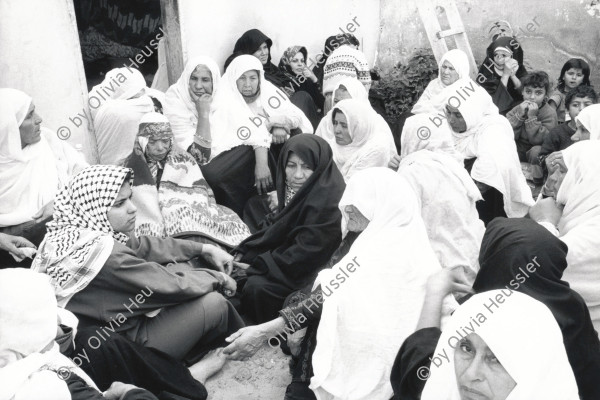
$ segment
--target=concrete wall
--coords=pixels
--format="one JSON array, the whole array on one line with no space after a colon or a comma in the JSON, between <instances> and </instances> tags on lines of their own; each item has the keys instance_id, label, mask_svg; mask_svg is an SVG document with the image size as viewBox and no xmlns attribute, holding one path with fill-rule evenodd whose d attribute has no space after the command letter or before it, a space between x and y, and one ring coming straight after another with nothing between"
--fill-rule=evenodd
<instances>
[{"instance_id":1,"label":"concrete wall","mask_svg":"<svg viewBox=\"0 0 600 400\"><path fill-rule=\"evenodd\" d=\"M59 127L63 127L59 133L64 137L69 136L68 142L74 145L81 144L87 159L92 162L96 160L96 146L92 135L88 133L88 125L83 118L79 127L75 126L69 119L87 107L87 90L72 0L1 0L0 5L0 87L10 87L22 90L32 97L38 113L43 119L42 125L56 131Z\"/></svg>"},{"instance_id":2,"label":"concrete wall","mask_svg":"<svg viewBox=\"0 0 600 400\"><path fill-rule=\"evenodd\" d=\"M547 71L554 84L565 61L573 57L584 58L592 68L592 82L596 88L600 88L600 12L590 7L592 0L530 0L526 1L516 0L493 1L457 0L456 4L461 15L476 61L480 66L485 56L485 50L490 42L488 32L492 23L499 20L505 20L510 23L523 47L525 56L525 64L528 69L541 69ZM416 48L430 46L417 10L417 0L381 0L381 35L377 63L383 71L387 71L398 61L405 63ZM437 2L443 4L444 0Z\"/></svg>"},{"instance_id":3,"label":"concrete wall","mask_svg":"<svg viewBox=\"0 0 600 400\"><path fill-rule=\"evenodd\" d=\"M359 25L349 28L357 30L353 33L361 42L361 48L365 53L371 66L376 58L379 33L380 0L255 0L251 1L223 0L213 3L200 2L196 0L178 0L179 4L184 58L205 54L213 57L222 69L226 58L232 53L235 42L245 31L257 27L273 40L272 61L277 65L283 51L289 46L300 45L306 46L310 57L314 57L322 50L327 37L341 33L340 26L345 32L354 17Z\"/></svg>"}]
</instances>

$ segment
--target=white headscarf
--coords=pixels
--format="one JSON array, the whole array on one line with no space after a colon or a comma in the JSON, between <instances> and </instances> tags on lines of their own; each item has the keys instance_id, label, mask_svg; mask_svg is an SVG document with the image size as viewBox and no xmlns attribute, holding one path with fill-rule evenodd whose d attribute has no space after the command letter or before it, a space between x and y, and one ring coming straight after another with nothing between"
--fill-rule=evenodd
<instances>
[{"instance_id":1,"label":"white headscarf","mask_svg":"<svg viewBox=\"0 0 600 400\"><path fill-rule=\"evenodd\" d=\"M512 128L507 119L499 114L497 109L488 93L474 81L469 79L458 81L444 90L446 98L446 104L457 107L466 122L467 131L460 133L452 132L456 149L465 159L476 158L471 171L471 177L475 180L497 189L503 196L505 213L509 217L523 217L528 213L529 207L534 204L531 191L522 172L517 152Z\"/></svg>"},{"instance_id":2,"label":"white headscarf","mask_svg":"<svg viewBox=\"0 0 600 400\"><path fill-rule=\"evenodd\" d=\"M132 150L135 139L140 118L146 113L154 111L154 104L149 96L144 77L138 70L124 67L114 69L108 72L103 82L92 89L89 94L89 103L94 125L100 163L114 165L122 163ZM141 92L140 97L130 98Z\"/></svg>"},{"instance_id":3,"label":"white headscarf","mask_svg":"<svg viewBox=\"0 0 600 400\"><path fill-rule=\"evenodd\" d=\"M596 331L600 332L600 219L600 143L596 141L585 141L574 144L562 151L564 161L568 169L557 194L557 202L564 205L563 213L558 225L561 240L565 242L568 246L567 262L568 266L563 275L563 280L567 281L573 289L580 293L586 302Z\"/></svg>"},{"instance_id":4,"label":"white headscarf","mask_svg":"<svg viewBox=\"0 0 600 400\"><path fill-rule=\"evenodd\" d=\"M11 350L24 356L21 360L15 361L0 369L0 399L13 399L34 400L46 398L71 400L71 396L65 381L59 377L58 371L70 370L86 381L90 387L97 389L92 380L70 360L61 354L56 343L46 350L54 341L57 330L57 302L47 276L25 269L16 268L0 270L0 350Z\"/></svg>"},{"instance_id":5,"label":"white headscarf","mask_svg":"<svg viewBox=\"0 0 600 400\"><path fill-rule=\"evenodd\" d=\"M433 122L438 116L431 114L417 114L406 119L402 132L400 140L401 144L401 156L405 157L412 153L425 149L438 153L442 152L453 158L461 163L463 162L463 158L462 154L456 151L450 127L447 123L441 123L442 121L437 125Z\"/></svg>"},{"instance_id":6,"label":"white headscarf","mask_svg":"<svg viewBox=\"0 0 600 400\"><path fill-rule=\"evenodd\" d=\"M193 142L198 122L198 115L196 107L189 91L189 84L190 76L198 66L202 65L207 67L211 71L213 89L212 96L214 97L218 90L221 77L219 67L213 59L207 56L199 56L191 59L187 62L183 71L178 81L167 90L164 105L164 114L169 119L177 145L183 150L187 150Z\"/></svg>"},{"instance_id":7,"label":"white headscarf","mask_svg":"<svg viewBox=\"0 0 600 400\"><path fill-rule=\"evenodd\" d=\"M590 133L590 140L600 140L600 104L593 104L583 109L578 115L575 119L585 127Z\"/></svg>"},{"instance_id":8,"label":"white headscarf","mask_svg":"<svg viewBox=\"0 0 600 400\"><path fill-rule=\"evenodd\" d=\"M368 98L368 94L363 84L355 78L347 77L338 82L333 91L333 96L340 87L341 86L345 87L347 92L350 94L351 98L362 101L370 105ZM325 139L332 147L335 140L333 129L332 115L333 107L321 120L315 134ZM382 117L381 120L385 123Z\"/></svg>"},{"instance_id":9,"label":"white headscarf","mask_svg":"<svg viewBox=\"0 0 600 400\"><path fill-rule=\"evenodd\" d=\"M57 196L54 205L53 221L47 224L47 234L40 246L31 268L36 271L48 274L52 279L60 306L64 308L73 295L82 290L96 277L111 253L115 240L125 244L129 239L127 235L114 231L108 219L107 213L113 205L128 174L130 175L129 184L133 185L133 173L131 169L116 166L102 165L93 165L80 172L71 181Z\"/></svg>"},{"instance_id":10,"label":"white headscarf","mask_svg":"<svg viewBox=\"0 0 600 400\"><path fill-rule=\"evenodd\" d=\"M326 62L324 67L323 84L323 95L333 91L341 80L349 77L356 79L362 83L368 93L371 86L371 78L369 65L363 52L348 45L342 45L331 53Z\"/></svg>"},{"instance_id":11,"label":"white headscarf","mask_svg":"<svg viewBox=\"0 0 600 400\"><path fill-rule=\"evenodd\" d=\"M435 113L443 111L445 97L440 95L447 86L443 83L441 78L442 72L442 66L446 60L453 66L460 79L464 79L469 78L470 68L467 55L461 50L457 49L453 49L444 54L438 65L438 77L430 82L412 110L412 114L427 113Z\"/></svg>"},{"instance_id":12,"label":"white headscarf","mask_svg":"<svg viewBox=\"0 0 600 400\"><path fill-rule=\"evenodd\" d=\"M388 168L370 168L356 173L347 185L339 206L346 220L345 206L354 205L370 222L353 244L347 255L332 268L319 273L315 285L320 284L326 298L317 333L317 345L312 360L314 372L310 386L319 399L351 399L356 400L389 399L393 394L389 379L395 356L405 338L415 330L425 295L426 279L441 268L429 243L413 190L405 180ZM353 271L348 270L349 265L355 266Z\"/></svg>"},{"instance_id":13,"label":"white headscarf","mask_svg":"<svg viewBox=\"0 0 600 400\"><path fill-rule=\"evenodd\" d=\"M36 213L46 204L53 200L61 182L66 180L68 176L59 176L58 162L48 141L45 137L47 133L42 131L40 141L21 148L20 126L24 121L32 101L31 97L16 89L2 88L0 92L0 227L17 225L32 220L31 216Z\"/></svg>"},{"instance_id":14,"label":"white headscarf","mask_svg":"<svg viewBox=\"0 0 600 400\"><path fill-rule=\"evenodd\" d=\"M515 382L516 386L505 400L579 400L578 388L564 347L562 333L553 315L544 304L524 294L507 290L494 290L475 295L456 310L442 333L434 354L447 356L431 364L429 377L421 396L421 400L460 400L455 371L454 356L458 341L470 333L479 335Z\"/></svg>"},{"instance_id":15,"label":"white headscarf","mask_svg":"<svg viewBox=\"0 0 600 400\"><path fill-rule=\"evenodd\" d=\"M440 263L443 268L466 267L465 272L467 279L471 285L479 269L479 264L478 260L481 243L485 230L484 223L480 220L476 207L476 202L482 199L480 192L462 164L447 154L426 149L417 151L402 158L398 172L403 177L411 184L418 198L422 217L432 246Z\"/></svg>"},{"instance_id":16,"label":"white headscarf","mask_svg":"<svg viewBox=\"0 0 600 400\"><path fill-rule=\"evenodd\" d=\"M291 121L300 128L303 133L313 133L312 125L302 111L293 104L283 92L265 79L262 63L256 57L249 55L240 55L232 61L223 75L221 85L212 102L210 119L212 144L211 159L213 159L221 153L241 145L269 148L271 143L271 135L266 127L267 120L283 119ZM251 70L258 71L260 93L255 101L251 103L252 107L246 103L242 95L238 90L236 82L244 73ZM256 114L252 109L263 110Z\"/></svg>"},{"instance_id":17,"label":"white headscarf","mask_svg":"<svg viewBox=\"0 0 600 400\"><path fill-rule=\"evenodd\" d=\"M333 109L331 115L333 120L333 110L339 110L346 116L349 134L352 139L351 143L347 145L340 145L334 140L331 144L335 163L347 182L357 170L373 167L386 167L393 156L397 154L390 128L385 122L381 123L380 116L373 110L371 106L363 101L354 99L346 99L339 102Z\"/></svg>"}]
</instances>

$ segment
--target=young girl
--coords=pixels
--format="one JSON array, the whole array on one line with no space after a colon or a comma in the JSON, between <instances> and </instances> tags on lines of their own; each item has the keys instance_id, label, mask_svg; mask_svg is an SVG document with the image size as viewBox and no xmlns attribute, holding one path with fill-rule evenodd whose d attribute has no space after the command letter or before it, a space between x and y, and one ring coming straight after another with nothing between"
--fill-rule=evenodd
<instances>
[{"instance_id":1,"label":"young girl","mask_svg":"<svg viewBox=\"0 0 600 400\"><path fill-rule=\"evenodd\" d=\"M556 110L559 124L563 123L570 120L566 112L565 98L567 93L571 90L581 85L590 85L589 77L590 75L590 68L585 60L577 58L572 58L565 63L561 70L558 80L558 86L551 94L547 103Z\"/></svg>"}]
</instances>

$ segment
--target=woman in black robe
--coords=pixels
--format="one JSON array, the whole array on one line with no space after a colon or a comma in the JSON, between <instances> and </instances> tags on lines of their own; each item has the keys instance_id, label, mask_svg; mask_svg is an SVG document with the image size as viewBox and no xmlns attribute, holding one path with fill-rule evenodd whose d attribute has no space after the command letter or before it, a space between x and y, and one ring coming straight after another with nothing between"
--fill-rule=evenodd
<instances>
[{"instance_id":1,"label":"woman in black robe","mask_svg":"<svg viewBox=\"0 0 600 400\"><path fill-rule=\"evenodd\" d=\"M289 139L282 148L277 167L276 186L277 190L278 212L268 221L268 225L245 240L234 250L237 260L251 265L246 271L247 279L241 293L242 311L249 318L258 323L270 320L277 316L287 296L311 283L320 269L325 265L341 242L341 215L338 205L345 188L343 177L335 165L330 146L322 139L312 134L300 134ZM299 189L294 190L289 184L289 178L286 173L291 155L296 155L313 172Z\"/></svg>"},{"instance_id":2,"label":"woman in black robe","mask_svg":"<svg viewBox=\"0 0 600 400\"><path fill-rule=\"evenodd\" d=\"M519 79L528 73L523 64L523 49L515 37L500 37L493 41L488 47L486 51L486 57L480 68L476 80L491 96L495 105L498 107L500 114L504 115L523 100L521 92L522 87ZM504 70L499 68L505 68L507 73L511 62L518 65L507 80L506 83L502 82ZM498 51L498 59L495 58ZM510 63L507 65L503 64L506 62Z\"/></svg>"}]
</instances>

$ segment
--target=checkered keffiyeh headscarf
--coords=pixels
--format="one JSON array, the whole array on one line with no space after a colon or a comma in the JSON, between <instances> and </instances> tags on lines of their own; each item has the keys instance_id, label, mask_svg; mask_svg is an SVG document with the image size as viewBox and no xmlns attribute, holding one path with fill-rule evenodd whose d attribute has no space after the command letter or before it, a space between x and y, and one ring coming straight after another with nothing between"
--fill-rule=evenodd
<instances>
[{"instance_id":1,"label":"checkered keffiyeh headscarf","mask_svg":"<svg viewBox=\"0 0 600 400\"><path fill-rule=\"evenodd\" d=\"M107 213L112 206L128 174L130 175L130 185L133 181L133 171L128 168L106 165L95 165L86 168L72 178L69 184L61 190L55 199L53 221L47 224L47 234L32 265L32 269L48 274L52 279L60 305L64 306L73 295L82 290L93 280L103 266L111 252L115 240L125 244L129 236L113 231L108 218Z\"/></svg>"}]
</instances>

